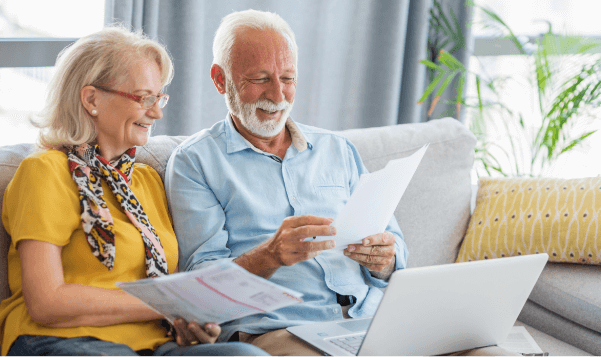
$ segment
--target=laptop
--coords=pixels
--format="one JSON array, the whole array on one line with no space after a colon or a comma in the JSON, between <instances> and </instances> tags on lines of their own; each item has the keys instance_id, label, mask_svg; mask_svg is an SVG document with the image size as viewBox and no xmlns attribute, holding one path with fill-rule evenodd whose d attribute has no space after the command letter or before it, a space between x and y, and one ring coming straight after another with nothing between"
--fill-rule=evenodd
<instances>
[{"instance_id":1,"label":"laptop","mask_svg":"<svg viewBox=\"0 0 601 357\"><path fill-rule=\"evenodd\" d=\"M378 309L373 317L316 323L286 328L288 331L328 355L436 355L495 345L504 342L532 290L548 259L548 254L538 254L398 270L392 274Z\"/></svg>"}]
</instances>

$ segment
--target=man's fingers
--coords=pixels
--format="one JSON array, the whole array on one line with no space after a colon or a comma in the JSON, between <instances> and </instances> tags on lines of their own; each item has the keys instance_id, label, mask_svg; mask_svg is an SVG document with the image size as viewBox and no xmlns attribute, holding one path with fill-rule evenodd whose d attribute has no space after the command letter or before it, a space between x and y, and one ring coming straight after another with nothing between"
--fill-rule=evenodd
<instances>
[{"instance_id":1,"label":"man's fingers","mask_svg":"<svg viewBox=\"0 0 601 357\"><path fill-rule=\"evenodd\" d=\"M393 245L395 241L394 235L391 233L387 231L383 232L385 233L377 234L364 238L362 242L363 246L384 245Z\"/></svg>"},{"instance_id":2,"label":"man's fingers","mask_svg":"<svg viewBox=\"0 0 601 357\"><path fill-rule=\"evenodd\" d=\"M317 226L313 225L308 225L295 228L286 229L283 233L287 234L290 239L303 240L309 237L322 236L330 236L336 234L336 228L334 227L321 225Z\"/></svg>"},{"instance_id":3,"label":"man's fingers","mask_svg":"<svg viewBox=\"0 0 601 357\"><path fill-rule=\"evenodd\" d=\"M387 256L372 255L366 254L351 253L345 250L344 254L348 257L354 260L363 265L388 265L391 261L391 257Z\"/></svg>"},{"instance_id":4,"label":"man's fingers","mask_svg":"<svg viewBox=\"0 0 601 357\"><path fill-rule=\"evenodd\" d=\"M299 216L292 216L288 217L283 220L282 227L296 228L298 227L312 225L323 225L327 226L333 222L333 218L327 218L310 215L303 215Z\"/></svg>"},{"instance_id":5,"label":"man's fingers","mask_svg":"<svg viewBox=\"0 0 601 357\"><path fill-rule=\"evenodd\" d=\"M306 247L306 251L321 251L333 248L335 247L335 241L331 240L327 240L329 241L308 242L303 242L302 247Z\"/></svg>"},{"instance_id":6,"label":"man's fingers","mask_svg":"<svg viewBox=\"0 0 601 357\"><path fill-rule=\"evenodd\" d=\"M393 256L395 253L394 246L390 245L377 245L365 246L354 244L353 245L349 245L345 251L346 252L364 255L369 255L389 257Z\"/></svg>"}]
</instances>

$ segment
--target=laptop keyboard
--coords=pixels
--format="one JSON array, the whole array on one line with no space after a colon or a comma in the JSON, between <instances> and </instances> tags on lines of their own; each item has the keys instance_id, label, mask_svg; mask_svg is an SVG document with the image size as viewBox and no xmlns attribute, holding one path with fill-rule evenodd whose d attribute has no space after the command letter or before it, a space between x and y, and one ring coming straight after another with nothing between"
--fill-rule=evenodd
<instances>
[{"instance_id":1,"label":"laptop keyboard","mask_svg":"<svg viewBox=\"0 0 601 357\"><path fill-rule=\"evenodd\" d=\"M342 337L330 339L329 341L339 347L355 355L356 355L363 340L365 336L365 333L361 334L347 337Z\"/></svg>"}]
</instances>

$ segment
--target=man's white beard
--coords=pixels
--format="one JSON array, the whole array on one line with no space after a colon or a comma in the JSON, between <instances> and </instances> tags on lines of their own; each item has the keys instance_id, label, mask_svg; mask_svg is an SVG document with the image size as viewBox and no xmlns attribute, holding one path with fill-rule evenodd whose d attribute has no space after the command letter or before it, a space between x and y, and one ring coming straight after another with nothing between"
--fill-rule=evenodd
<instances>
[{"instance_id":1,"label":"man's white beard","mask_svg":"<svg viewBox=\"0 0 601 357\"><path fill-rule=\"evenodd\" d=\"M226 82L226 92L225 94L226 104L231 114L235 115L240 121L243 126L252 133L261 137L274 137L283 129L285 125L293 104L284 100L277 104L267 99L260 99L253 103L246 103L242 102L236 89L232 81L228 79ZM257 109L261 109L270 112L283 110L279 120L260 120L256 114Z\"/></svg>"}]
</instances>

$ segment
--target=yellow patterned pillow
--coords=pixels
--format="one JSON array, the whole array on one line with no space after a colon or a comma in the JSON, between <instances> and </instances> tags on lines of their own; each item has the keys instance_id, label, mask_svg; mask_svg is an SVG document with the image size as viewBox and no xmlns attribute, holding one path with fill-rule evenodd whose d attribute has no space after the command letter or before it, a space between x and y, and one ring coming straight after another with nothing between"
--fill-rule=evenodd
<instances>
[{"instance_id":1,"label":"yellow patterned pillow","mask_svg":"<svg viewBox=\"0 0 601 357\"><path fill-rule=\"evenodd\" d=\"M458 256L457 262L548 252L550 261L601 265L601 177L596 178L568 179L537 178L533 179L503 179L481 178L477 196L476 206Z\"/></svg>"}]
</instances>

